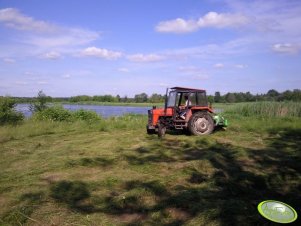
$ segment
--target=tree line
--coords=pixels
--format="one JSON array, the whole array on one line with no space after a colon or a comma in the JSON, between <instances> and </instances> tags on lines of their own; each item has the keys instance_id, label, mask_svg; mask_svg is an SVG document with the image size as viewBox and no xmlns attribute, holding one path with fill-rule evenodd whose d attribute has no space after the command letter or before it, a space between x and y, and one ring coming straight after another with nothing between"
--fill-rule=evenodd
<instances>
[{"instance_id":1,"label":"tree line","mask_svg":"<svg viewBox=\"0 0 301 226\"><path fill-rule=\"evenodd\" d=\"M244 102L267 101L301 101L301 89L288 90L283 92L279 92L274 89L270 89L267 93L263 94L252 94L249 92L229 92L223 95L219 92L217 92L213 95L208 95L209 102L216 103L233 103ZM165 95L155 93L151 95L144 93L137 94L132 97L116 95L97 95L91 96L85 95L81 95L69 97L52 97L48 96L43 93L39 94L43 95L46 102L70 102L74 103L87 102L95 102L134 103L164 103ZM37 97L14 97L13 99L18 103L25 103L32 102L36 101Z\"/></svg>"},{"instance_id":2,"label":"tree line","mask_svg":"<svg viewBox=\"0 0 301 226\"><path fill-rule=\"evenodd\" d=\"M208 98L210 102L219 103L234 103L245 102L266 101L301 101L301 90L299 89L294 89L293 91L289 90L287 90L283 92L279 92L274 89L270 89L267 93L263 94L258 94L254 95L249 92L243 93L245 92L229 92L224 95L221 95L220 92L215 92L215 95L209 95Z\"/></svg>"},{"instance_id":3,"label":"tree line","mask_svg":"<svg viewBox=\"0 0 301 226\"><path fill-rule=\"evenodd\" d=\"M92 96L86 95L80 95L69 97L54 97L48 96L44 93L41 90L38 95L38 97L12 97L17 103L26 103L33 102L37 100L37 98L42 95L45 101L48 102L70 102L74 103L87 102L110 102L119 103L117 102L124 103L163 103L165 98L165 95L157 94L148 95L145 93L137 94L133 97L124 96L122 97L119 95L113 96L115 95L96 95Z\"/></svg>"}]
</instances>

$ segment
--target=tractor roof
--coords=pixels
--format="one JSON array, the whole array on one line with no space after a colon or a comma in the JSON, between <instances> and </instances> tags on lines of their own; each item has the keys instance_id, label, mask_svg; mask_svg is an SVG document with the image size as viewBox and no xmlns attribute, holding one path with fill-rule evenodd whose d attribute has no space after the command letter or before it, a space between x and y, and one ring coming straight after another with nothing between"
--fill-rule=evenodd
<instances>
[{"instance_id":1,"label":"tractor roof","mask_svg":"<svg viewBox=\"0 0 301 226\"><path fill-rule=\"evenodd\" d=\"M169 88L176 91L185 92L194 92L198 91L205 92L205 90L201 89L186 88L184 87L171 87L173 88Z\"/></svg>"}]
</instances>

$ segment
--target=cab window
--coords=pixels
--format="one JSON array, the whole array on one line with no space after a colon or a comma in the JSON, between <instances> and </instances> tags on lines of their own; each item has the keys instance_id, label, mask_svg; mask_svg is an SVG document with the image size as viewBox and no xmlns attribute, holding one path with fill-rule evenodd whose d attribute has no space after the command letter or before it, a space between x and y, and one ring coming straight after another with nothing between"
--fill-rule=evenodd
<instances>
[{"instance_id":1,"label":"cab window","mask_svg":"<svg viewBox=\"0 0 301 226\"><path fill-rule=\"evenodd\" d=\"M190 106L194 106L197 105L196 102L197 104L196 99L196 93L190 93L189 98L189 104Z\"/></svg>"},{"instance_id":2,"label":"cab window","mask_svg":"<svg viewBox=\"0 0 301 226\"><path fill-rule=\"evenodd\" d=\"M176 92L170 92L168 100L167 107L174 107L174 106L176 102Z\"/></svg>"},{"instance_id":3,"label":"cab window","mask_svg":"<svg viewBox=\"0 0 301 226\"><path fill-rule=\"evenodd\" d=\"M197 95L197 105L200 106L208 106L206 95L206 93L204 92L198 92Z\"/></svg>"}]
</instances>

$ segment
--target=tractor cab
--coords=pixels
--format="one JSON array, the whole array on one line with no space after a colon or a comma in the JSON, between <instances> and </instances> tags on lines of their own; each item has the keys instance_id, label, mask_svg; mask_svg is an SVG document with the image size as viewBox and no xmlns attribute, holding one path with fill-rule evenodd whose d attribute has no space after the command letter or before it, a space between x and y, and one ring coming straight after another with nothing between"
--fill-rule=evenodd
<instances>
[{"instance_id":1,"label":"tractor cab","mask_svg":"<svg viewBox=\"0 0 301 226\"><path fill-rule=\"evenodd\" d=\"M195 135L201 135L210 134L213 130L215 126L226 126L225 120L222 117L214 115L213 109L208 105L208 103L205 90L180 87L174 87L169 90L167 89L164 108L158 108L154 107L148 111L148 116L147 133L150 134L157 132L160 137L164 136L166 130L186 130Z\"/></svg>"},{"instance_id":2,"label":"tractor cab","mask_svg":"<svg viewBox=\"0 0 301 226\"><path fill-rule=\"evenodd\" d=\"M206 108L206 110L208 110L212 112L212 110L208 108L208 103L205 90L192 89L179 87L173 87L170 91L167 100L166 108L172 108L173 110L173 119L179 120L183 120L187 121L186 116L184 117L182 116L186 115L192 112L189 110L195 110L198 108Z\"/></svg>"}]
</instances>

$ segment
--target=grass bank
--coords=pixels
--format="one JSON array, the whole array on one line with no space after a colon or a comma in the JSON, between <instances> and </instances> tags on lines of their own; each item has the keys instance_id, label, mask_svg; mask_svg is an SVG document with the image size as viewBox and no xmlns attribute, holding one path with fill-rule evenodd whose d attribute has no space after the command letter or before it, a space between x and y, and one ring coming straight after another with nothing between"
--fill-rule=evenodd
<instances>
[{"instance_id":1,"label":"grass bank","mask_svg":"<svg viewBox=\"0 0 301 226\"><path fill-rule=\"evenodd\" d=\"M28 120L18 126L0 126L0 225L7 225L223 225L270 225L257 211L257 204L263 200L274 199L285 202L296 208L300 216L301 190L301 117L279 117L265 118L252 116L247 117L230 113L228 117L231 126L225 131L217 131L210 136L200 137L171 133L161 140L155 135L146 135L145 128L147 117L131 115L103 120L93 124L82 122L45 122Z\"/></svg>"}]
</instances>

